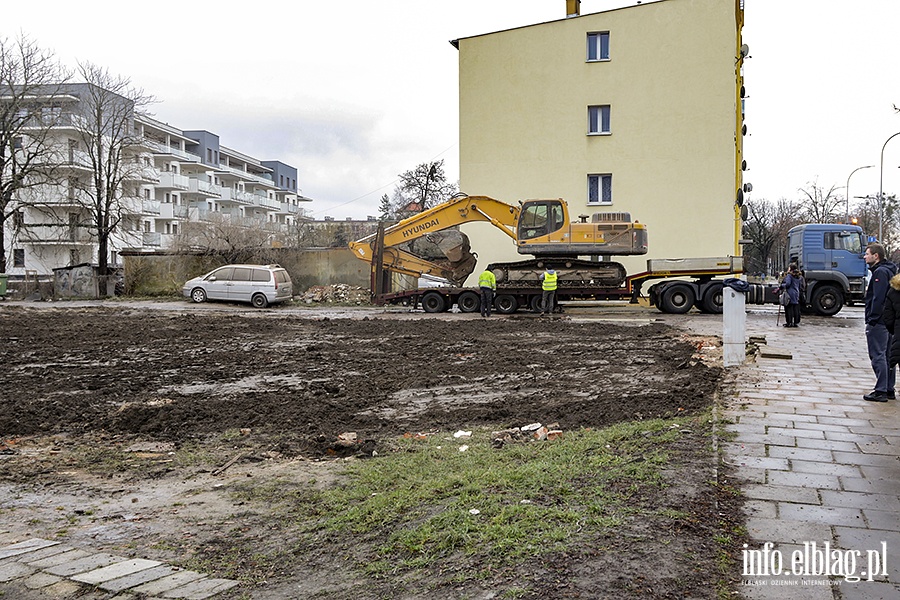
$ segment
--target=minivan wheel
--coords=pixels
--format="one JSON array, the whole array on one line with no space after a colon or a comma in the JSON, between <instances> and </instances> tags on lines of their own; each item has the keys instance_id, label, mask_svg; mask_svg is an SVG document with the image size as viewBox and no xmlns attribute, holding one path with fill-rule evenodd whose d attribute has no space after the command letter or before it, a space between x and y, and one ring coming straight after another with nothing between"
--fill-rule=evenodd
<instances>
[{"instance_id":1,"label":"minivan wheel","mask_svg":"<svg viewBox=\"0 0 900 600\"><path fill-rule=\"evenodd\" d=\"M264 294L258 293L253 295L251 299L251 303L254 308L266 308L268 305L268 301Z\"/></svg>"},{"instance_id":2,"label":"minivan wheel","mask_svg":"<svg viewBox=\"0 0 900 600\"><path fill-rule=\"evenodd\" d=\"M191 298L193 302L197 303L201 303L206 301L207 297L206 292L201 288L194 288L191 293Z\"/></svg>"}]
</instances>

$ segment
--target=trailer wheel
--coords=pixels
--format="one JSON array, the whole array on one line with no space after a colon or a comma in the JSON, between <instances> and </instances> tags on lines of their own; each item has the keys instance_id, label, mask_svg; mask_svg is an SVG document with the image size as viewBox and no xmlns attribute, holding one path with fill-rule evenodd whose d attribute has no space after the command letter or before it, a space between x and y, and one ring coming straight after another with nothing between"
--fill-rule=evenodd
<instances>
[{"instance_id":1,"label":"trailer wheel","mask_svg":"<svg viewBox=\"0 0 900 600\"><path fill-rule=\"evenodd\" d=\"M660 303L660 307L664 312L672 314L682 314L687 313L696 302L695 294L692 288L686 284L672 284L664 289L661 294Z\"/></svg>"},{"instance_id":2,"label":"trailer wheel","mask_svg":"<svg viewBox=\"0 0 900 600\"><path fill-rule=\"evenodd\" d=\"M428 292L422 297L421 304L426 313L437 313L445 311L445 300L443 296L436 292Z\"/></svg>"},{"instance_id":3,"label":"trailer wheel","mask_svg":"<svg viewBox=\"0 0 900 600\"><path fill-rule=\"evenodd\" d=\"M495 307L497 311L503 314L510 314L517 311L519 304L517 298L510 294L500 294L495 301Z\"/></svg>"},{"instance_id":4,"label":"trailer wheel","mask_svg":"<svg viewBox=\"0 0 900 600\"><path fill-rule=\"evenodd\" d=\"M460 310L464 313L470 313L479 311L481 301L479 295L471 291L460 293L457 303Z\"/></svg>"},{"instance_id":5,"label":"trailer wheel","mask_svg":"<svg viewBox=\"0 0 900 600\"><path fill-rule=\"evenodd\" d=\"M714 314L723 314L723 284L712 284L707 288L699 307L704 312Z\"/></svg>"},{"instance_id":6,"label":"trailer wheel","mask_svg":"<svg viewBox=\"0 0 900 600\"><path fill-rule=\"evenodd\" d=\"M818 284L812 295L811 305L816 314L823 316L832 316L839 312L843 306L843 296L840 290L836 286Z\"/></svg>"}]
</instances>

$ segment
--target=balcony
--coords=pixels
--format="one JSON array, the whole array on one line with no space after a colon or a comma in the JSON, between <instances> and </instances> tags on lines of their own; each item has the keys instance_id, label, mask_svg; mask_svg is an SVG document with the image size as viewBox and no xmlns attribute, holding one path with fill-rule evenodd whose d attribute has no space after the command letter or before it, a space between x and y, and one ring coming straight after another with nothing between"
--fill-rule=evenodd
<instances>
[{"instance_id":1,"label":"balcony","mask_svg":"<svg viewBox=\"0 0 900 600\"><path fill-rule=\"evenodd\" d=\"M145 199L143 202L143 214L152 215L160 215L161 207L161 202L154 200L149 200Z\"/></svg>"},{"instance_id":2,"label":"balcony","mask_svg":"<svg viewBox=\"0 0 900 600\"><path fill-rule=\"evenodd\" d=\"M188 208L185 206L181 206L170 203L160 203L159 218L164 219L188 219Z\"/></svg>"},{"instance_id":3,"label":"balcony","mask_svg":"<svg viewBox=\"0 0 900 600\"><path fill-rule=\"evenodd\" d=\"M152 184L158 184L160 180L160 173L156 168L144 166L135 169L127 178L129 180Z\"/></svg>"},{"instance_id":4,"label":"balcony","mask_svg":"<svg viewBox=\"0 0 900 600\"><path fill-rule=\"evenodd\" d=\"M78 206L86 206L94 204L91 197L87 192L64 186L47 187L47 192L42 195L39 200L33 203L33 206L51 206L55 207Z\"/></svg>"},{"instance_id":5,"label":"balcony","mask_svg":"<svg viewBox=\"0 0 900 600\"><path fill-rule=\"evenodd\" d=\"M220 187L205 181L201 181L195 178L189 178L189 186L187 192L189 193L211 198L220 198L222 194Z\"/></svg>"},{"instance_id":6,"label":"balcony","mask_svg":"<svg viewBox=\"0 0 900 600\"><path fill-rule=\"evenodd\" d=\"M219 168L221 171L220 175L230 175L235 176L241 179L268 186L269 187L275 187L274 183L271 179L223 164L219 164Z\"/></svg>"},{"instance_id":7,"label":"balcony","mask_svg":"<svg viewBox=\"0 0 900 600\"><path fill-rule=\"evenodd\" d=\"M265 196L261 194L254 194L255 205L263 208L277 211L281 210L281 203L276 199Z\"/></svg>"},{"instance_id":8,"label":"balcony","mask_svg":"<svg viewBox=\"0 0 900 600\"><path fill-rule=\"evenodd\" d=\"M177 158L182 161L189 162L199 162L200 157L194 154L189 153L179 148L172 147L157 141L156 140L146 139L145 143L155 155L164 156L172 156Z\"/></svg>"},{"instance_id":9,"label":"balcony","mask_svg":"<svg viewBox=\"0 0 900 600\"><path fill-rule=\"evenodd\" d=\"M122 198L117 201L117 207L121 212L133 215L139 215L144 213L144 206L143 204L144 200L135 196L128 196Z\"/></svg>"},{"instance_id":10,"label":"balcony","mask_svg":"<svg viewBox=\"0 0 900 600\"><path fill-rule=\"evenodd\" d=\"M222 187L221 189L221 201L224 202L230 201L249 205L255 203L255 195L243 191Z\"/></svg>"},{"instance_id":11,"label":"balcony","mask_svg":"<svg viewBox=\"0 0 900 600\"><path fill-rule=\"evenodd\" d=\"M92 163L90 157L86 151L70 148L67 150L63 149L50 153L48 157L50 163L69 170L84 172L93 170Z\"/></svg>"},{"instance_id":12,"label":"balcony","mask_svg":"<svg viewBox=\"0 0 900 600\"><path fill-rule=\"evenodd\" d=\"M87 227L51 224L26 224L19 229L17 237L20 242L38 245L70 245L74 244L89 245L93 242L93 234Z\"/></svg>"},{"instance_id":13,"label":"balcony","mask_svg":"<svg viewBox=\"0 0 900 600\"><path fill-rule=\"evenodd\" d=\"M186 176L169 171L164 171L159 173L159 182L156 187L159 189L169 189L186 191L190 189L190 179Z\"/></svg>"},{"instance_id":14,"label":"balcony","mask_svg":"<svg viewBox=\"0 0 900 600\"><path fill-rule=\"evenodd\" d=\"M157 232L142 232L142 245L145 247L161 247L161 234Z\"/></svg>"}]
</instances>

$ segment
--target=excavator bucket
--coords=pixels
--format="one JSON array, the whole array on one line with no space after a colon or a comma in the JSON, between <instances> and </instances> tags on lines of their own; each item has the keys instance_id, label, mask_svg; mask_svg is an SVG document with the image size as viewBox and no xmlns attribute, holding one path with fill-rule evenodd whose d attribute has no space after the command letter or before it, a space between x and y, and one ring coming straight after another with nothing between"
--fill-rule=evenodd
<instances>
[{"instance_id":1,"label":"excavator bucket","mask_svg":"<svg viewBox=\"0 0 900 600\"><path fill-rule=\"evenodd\" d=\"M460 286L474 270L477 262L477 256L471 252L468 236L457 230L449 229L431 233L406 244L400 245L403 249L416 256L430 261L444 269L447 278Z\"/></svg>"}]
</instances>

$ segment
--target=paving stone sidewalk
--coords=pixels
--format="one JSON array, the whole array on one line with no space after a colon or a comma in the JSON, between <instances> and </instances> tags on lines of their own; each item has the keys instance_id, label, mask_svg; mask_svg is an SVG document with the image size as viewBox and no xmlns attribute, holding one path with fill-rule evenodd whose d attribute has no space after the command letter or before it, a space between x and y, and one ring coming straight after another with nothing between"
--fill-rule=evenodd
<instances>
[{"instance_id":1,"label":"paving stone sidewalk","mask_svg":"<svg viewBox=\"0 0 900 600\"><path fill-rule=\"evenodd\" d=\"M862 308L844 309L838 318L803 317L799 329L776 326L776 312L748 317L747 336L765 336L768 347L787 352L792 358L759 358L756 362L729 369L728 378L732 393L723 415L730 433L721 444L726 461L735 466L747 499L748 531L753 541L746 549L742 592L747 599L836 600L900 600L900 442L900 409L896 400L881 403L867 402L861 397L872 389L874 378L868 361ZM830 576L815 575L824 572L823 562L827 562ZM782 575L775 574L780 562Z\"/></svg>"},{"instance_id":2,"label":"paving stone sidewalk","mask_svg":"<svg viewBox=\"0 0 900 600\"><path fill-rule=\"evenodd\" d=\"M238 585L237 581L210 577L198 572L177 569L157 561L142 559L132 559L73 547L59 542L36 538L0 547L0 582L5 597L16 598L63 598L133 600L173 599L200 600L212 597Z\"/></svg>"}]
</instances>

